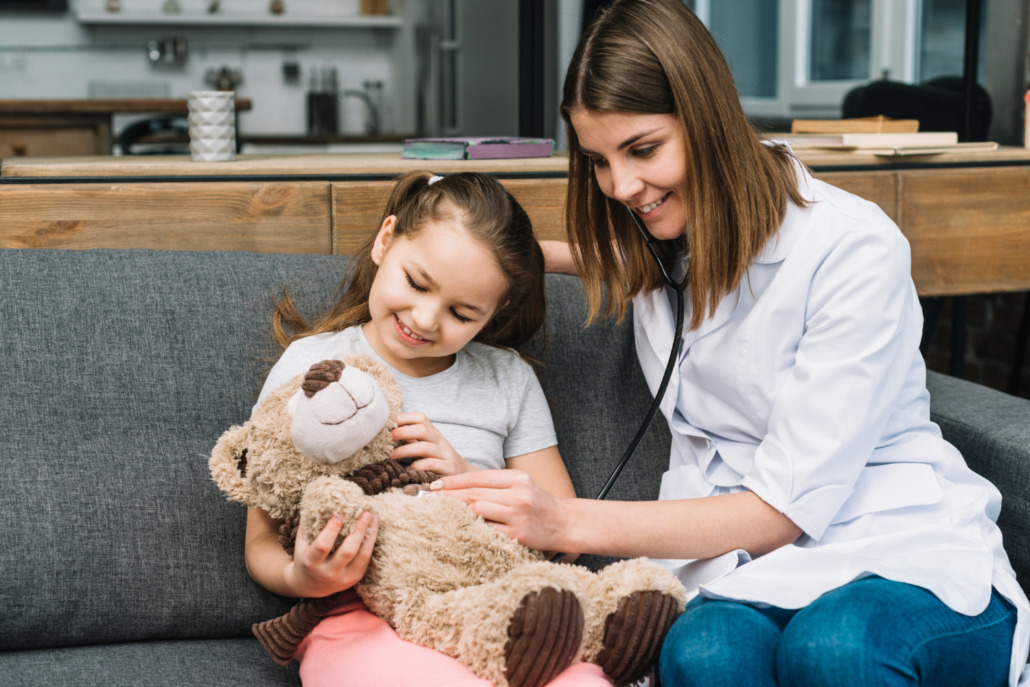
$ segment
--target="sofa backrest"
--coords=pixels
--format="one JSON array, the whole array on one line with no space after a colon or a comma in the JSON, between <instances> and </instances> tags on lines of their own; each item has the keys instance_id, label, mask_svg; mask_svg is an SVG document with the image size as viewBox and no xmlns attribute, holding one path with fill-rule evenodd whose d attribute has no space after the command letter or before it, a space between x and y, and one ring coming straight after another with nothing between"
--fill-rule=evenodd
<instances>
[{"instance_id":1,"label":"sofa backrest","mask_svg":"<svg viewBox=\"0 0 1030 687\"><path fill-rule=\"evenodd\" d=\"M341 257L214 252L2 250L0 254L0 528L5 544L0 550L0 650L163 638L248 636L251 624L286 612L291 602L264 591L247 576L243 560L244 507L226 500L210 479L206 459L221 432L247 418L266 371L277 353L268 336L271 306L285 284L309 314L331 302L345 262ZM551 276L548 283L549 309L545 335L530 346L544 364L544 389L553 405L561 450L580 493L591 496L601 487L647 408L649 396L636 363L629 323L583 329L583 293L574 278ZM660 417L609 498L655 498L668 453L668 431Z\"/></svg>"}]
</instances>

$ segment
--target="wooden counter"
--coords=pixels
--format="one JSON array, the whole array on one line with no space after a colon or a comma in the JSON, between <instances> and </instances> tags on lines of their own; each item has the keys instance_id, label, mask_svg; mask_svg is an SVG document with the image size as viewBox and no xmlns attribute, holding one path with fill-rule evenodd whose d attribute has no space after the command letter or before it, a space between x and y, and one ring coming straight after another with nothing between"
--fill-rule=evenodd
<instances>
[{"instance_id":1,"label":"wooden counter","mask_svg":"<svg viewBox=\"0 0 1030 687\"><path fill-rule=\"evenodd\" d=\"M60 154L106 155L111 152L113 139L112 120L114 114L149 114L186 115L188 111L187 99L109 99L91 98L87 99L34 99L0 100L0 157L15 156L42 156ZM236 98L236 111L250 110L250 99Z\"/></svg>"},{"instance_id":2,"label":"wooden counter","mask_svg":"<svg viewBox=\"0 0 1030 687\"><path fill-rule=\"evenodd\" d=\"M563 238L562 217L566 191L567 157L510 160L454 161L404 160L388 155L291 155L243 156L234 162L194 163L184 156L5 158L0 165L0 247L140 248L352 253L377 226L394 176L408 169L429 169L440 174L472 169L496 175L524 205L541 238ZM912 244L913 276L921 295L948 295L1030 290L1030 150L1004 147L996 152L907 158L900 162L866 155L804 152L801 157L819 178L876 202L901 228Z\"/></svg>"},{"instance_id":3,"label":"wooden counter","mask_svg":"<svg viewBox=\"0 0 1030 687\"><path fill-rule=\"evenodd\" d=\"M194 162L187 156L95 156L20 158L6 158L0 161L0 178L69 179L125 178L202 176L207 177L289 177L294 178L317 177L325 179L376 176L385 180L407 171L427 169L441 173L452 173L460 171L478 171L502 175L567 176L568 161L566 156L496 160L406 160L395 154L309 154L279 155L240 155L235 161L219 162Z\"/></svg>"}]
</instances>

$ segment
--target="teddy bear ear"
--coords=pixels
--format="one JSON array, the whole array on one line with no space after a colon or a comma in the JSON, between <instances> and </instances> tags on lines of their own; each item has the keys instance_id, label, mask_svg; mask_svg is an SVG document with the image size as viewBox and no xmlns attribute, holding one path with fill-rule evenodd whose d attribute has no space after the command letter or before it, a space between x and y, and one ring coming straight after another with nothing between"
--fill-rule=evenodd
<instances>
[{"instance_id":1,"label":"teddy bear ear","mask_svg":"<svg viewBox=\"0 0 1030 687\"><path fill-rule=\"evenodd\" d=\"M209 460L209 467L213 481L231 500L247 504L251 492L249 480L247 476L247 441L249 434L249 427L245 424L232 427L221 436L213 450Z\"/></svg>"}]
</instances>

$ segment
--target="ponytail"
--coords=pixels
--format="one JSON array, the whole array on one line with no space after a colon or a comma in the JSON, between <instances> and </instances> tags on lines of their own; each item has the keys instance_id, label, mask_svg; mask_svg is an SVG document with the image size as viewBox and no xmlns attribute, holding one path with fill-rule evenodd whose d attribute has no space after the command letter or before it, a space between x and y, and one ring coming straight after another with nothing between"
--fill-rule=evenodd
<instances>
[{"instance_id":1,"label":"ponytail","mask_svg":"<svg viewBox=\"0 0 1030 687\"><path fill-rule=\"evenodd\" d=\"M299 312L285 288L273 314L273 334L278 344L284 348L297 339L314 334L337 331L371 320L368 304L369 295L378 267L372 259L372 249L382 223L390 216L396 216L392 240L417 236L429 223L452 219L458 220L469 234L490 248L508 280L508 292L502 296L499 309L475 339L494 346L516 347L528 341L543 324L545 307L543 254L535 238L529 217L514 197L495 178L479 173L459 173L438 178L425 170L400 175L392 189L379 225L352 259L339 288L339 296L332 308L313 323L308 323Z\"/></svg>"}]
</instances>

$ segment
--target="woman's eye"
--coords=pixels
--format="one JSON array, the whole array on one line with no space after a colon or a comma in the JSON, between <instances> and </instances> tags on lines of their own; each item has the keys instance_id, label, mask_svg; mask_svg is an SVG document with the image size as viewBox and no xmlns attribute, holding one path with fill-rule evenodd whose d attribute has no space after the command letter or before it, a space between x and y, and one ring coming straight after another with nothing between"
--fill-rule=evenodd
<instances>
[{"instance_id":1,"label":"woman's eye","mask_svg":"<svg viewBox=\"0 0 1030 687\"><path fill-rule=\"evenodd\" d=\"M588 163L593 167L603 166L607 163L604 158L588 156L587 159Z\"/></svg>"},{"instance_id":2,"label":"woman's eye","mask_svg":"<svg viewBox=\"0 0 1030 687\"><path fill-rule=\"evenodd\" d=\"M653 155L656 151L658 147L657 145L653 145L648 147L636 149L633 152L634 156L642 158L647 158Z\"/></svg>"},{"instance_id":3,"label":"woman's eye","mask_svg":"<svg viewBox=\"0 0 1030 687\"><path fill-rule=\"evenodd\" d=\"M421 286L414 281L411 276L406 274L406 278L410 286L415 290L419 292L425 292L427 289Z\"/></svg>"}]
</instances>

